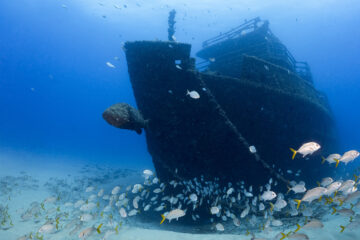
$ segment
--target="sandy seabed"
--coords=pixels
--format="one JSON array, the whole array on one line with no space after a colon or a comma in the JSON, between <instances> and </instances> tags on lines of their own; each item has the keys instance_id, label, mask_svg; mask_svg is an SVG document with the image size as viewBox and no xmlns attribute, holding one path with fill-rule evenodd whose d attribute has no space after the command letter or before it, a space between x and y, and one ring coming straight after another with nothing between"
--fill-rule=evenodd
<instances>
[{"instance_id":1,"label":"sandy seabed","mask_svg":"<svg viewBox=\"0 0 360 240\"><path fill-rule=\"evenodd\" d=\"M0 240L15 240L31 232L37 232L39 228L43 225L45 220L37 223L33 221L22 221L21 215L29 206L33 201L42 202L50 195L48 191L41 186L51 177L65 178L69 172L76 174L80 165L71 167L59 168L59 165L51 167L48 166L46 170L32 166L25 169L17 169L19 165L14 165L12 161L8 168L0 168L0 177L16 175L20 171L26 171L28 175L33 176L39 180L39 188L35 190L23 189L13 189L10 200L8 196L0 196L0 204L4 206L8 204L9 210L9 214L12 218L13 226L7 230L0 230ZM255 237L250 235L240 234L231 234L231 232L221 233L214 231L214 233L200 234L177 232L165 230L161 230L161 226L157 225L153 229L148 225L144 228L138 227L142 224L137 224L133 227L129 222L120 228L118 234L114 234L105 239L110 240L193 240L198 240L202 239L207 240L222 240L273 239L279 239L274 237L281 232L287 232L295 230L295 226L288 229L283 228L271 229L267 229L260 233L256 233ZM340 225L344 225L348 224L348 218L336 217L329 214L323 222L325 228L308 231L300 230L299 233L305 233L310 239L319 240L356 240L360 239L360 229L350 230L345 229L344 233L340 233ZM51 234L44 234L43 240L65 240L78 239L78 233L70 236L69 231L61 230ZM100 234L96 233L85 239L93 240L104 239L104 233ZM126 181L132 181L130 178ZM295 238L286 238L290 240ZM33 239L38 239L34 236ZM165 224L172 224L167 222Z\"/></svg>"}]
</instances>

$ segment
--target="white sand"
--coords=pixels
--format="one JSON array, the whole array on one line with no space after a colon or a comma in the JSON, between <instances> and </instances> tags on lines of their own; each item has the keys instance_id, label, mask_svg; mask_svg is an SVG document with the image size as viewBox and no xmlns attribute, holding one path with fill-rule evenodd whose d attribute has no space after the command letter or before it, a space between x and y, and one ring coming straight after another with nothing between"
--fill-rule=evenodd
<instances>
[{"instance_id":1,"label":"white sand","mask_svg":"<svg viewBox=\"0 0 360 240\"><path fill-rule=\"evenodd\" d=\"M14 226L8 230L0 230L0 240L9 240L16 239L21 236L30 232L36 232L45 221L36 224L32 221L22 222L20 216L29 206L33 201L42 202L45 198L49 197L49 193L42 187L37 190L23 190L13 192L10 202L6 196L0 196L0 204L9 206L9 213L13 220ZM162 225L157 225L155 229L144 229L126 224L119 229L119 234L110 236L107 240L155 240L189 240L194 239L215 240L244 240L251 239L251 236L227 233L223 234L215 232L212 234L197 234L183 233L161 230ZM50 177L56 176L65 178L70 173L76 175L80 168L81 164L70 166L63 166L60 164L46 164L46 171L38 165L23 165L23 159L18 162L12 161L3 166L9 166L8 171L1 167L0 177L7 175L13 175L18 176L18 172L22 170L27 171L29 175L33 176L41 181L40 186ZM346 230L340 234L340 225L345 225L349 222L348 218L337 216L333 216L329 215L324 223L325 227L319 230L307 231L300 230L299 233L306 233L311 239L322 240L353 240L360 239L360 229L354 230ZM44 239L58 240L78 239L77 235L69 237L68 232L63 230L57 233L45 235ZM279 230L267 230L255 236L260 239L273 239L275 235L279 233ZM95 232L89 239L102 239L103 235L99 235ZM285 233L296 228L294 227L290 229L284 229ZM130 178L126 181L132 181ZM164 224L172 224L167 222Z\"/></svg>"},{"instance_id":2,"label":"white sand","mask_svg":"<svg viewBox=\"0 0 360 240\"><path fill-rule=\"evenodd\" d=\"M244 240L251 239L251 236L242 235L222 234L215 233L213 234L193 234L168 231L145 229L128 226L123 226L120 230L118 235L113 235L108 238L108 240L161 240L214 240ZM15 239L27 233L37 231L40 225L32 222L20 222L20 213L24 211L29 205L31 202L36 201L40 202L44 199L49 196L47 192L43 190L39 191L23 191L9 201L10 213L13 219L14 227L6 231L0 231L0 240ZM300 233L306 233L311 239L322 240L353 240L360 239L360 228L356 231L348 231L346 230L342 233L340 233L340 225L346 224L349 218L337 217L338 218L332 217L331 220L324 222L325 227L322 229L310 231L300 231ZM62 239L79 239L75 236L69 238L68 232L61 232L59 233L46 235L45 239L59 240ZM257 238L272 239L280 231L268 231L265 233L255 235ZM96 232L90 239L100 239ZM172 223L164 223L168 225ZM283 232L287 232L290 230L286 230Z\"/></svg>"}]
</instances>

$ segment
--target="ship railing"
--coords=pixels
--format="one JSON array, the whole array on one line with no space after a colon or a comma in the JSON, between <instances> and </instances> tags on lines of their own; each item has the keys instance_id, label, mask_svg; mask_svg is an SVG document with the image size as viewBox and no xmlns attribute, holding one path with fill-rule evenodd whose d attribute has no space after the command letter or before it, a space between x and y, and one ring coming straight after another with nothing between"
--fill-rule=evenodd
<instances>
[{"instance_id":1,"label":"ship railing","mask_svg":"<svg viewBox=\"0 0 360 240\"><path fill-rule=\"evenodd\" d=\"M267 45L263 43L259 44L254 44L250 47L247 47L248 52L246 54L255 56L271 62L286 62L286 68L295 73L300 77L306 81L312 84L313 82L311 71L309 65L305 62L297 61L286 47L279 41L275 41L270 45L269 50L270 54L266 54L262 51L256 52L257 49L261 49ZM238 50L223 54L216 57L213 62L209 59L198 62L196 66L199 71L204 71L208 69L211 64L218 64L222 65L234 61L239 61L239 54L244 53L242 48ZM272 57L269 59L270 55Z\"/></svg>"},{"instance_id":2,"label":"ship railing","mask_svg":"<svg viewBox=\"0 0 360 240\"><path fill-rule=\"evenodd\" d=\"M311 72L310 67L307 62L296 62L295 69L297 74L302 78L307 81L311 83L313 83L312 75Z\"/></svg>"},{"instance_id":3,"label":"ship railing","mask_svg":"<svg viewBox=\"0 0 360 240\"><path fill-rule=\"evenodd\" d=\"M213 45L222 41L226 39L233 39L243 35L243 33L248 33L253 31L262 25L260 24L266 22L264 21L263 21L258 17L255 18L247 21L246 22L234 28L227 32L223 33L215 37L211 38L207 40L202 43L202 47L207 47L211 45Z\"/></svg>"},{"instance_id":4,"label":"ship railing","mask_svg":"<svg viewBox=\"0 0 360 240\"><path fill-rule=\"evenodd\" d=\"M196 64L196 68L200 71L206 70L209 66L213 63L216 64L230 63L233 61L238 61L239 59L239 55L243 53L244 53L243 49L239 49L234 51L220 55L216 56L216 58L214 58L213 62L211 60L211 58L206 60L201 61L197 63ZM247 50L250 50L250 54L249 52L245 53L249 55L254 55L260 58L265 58L266 56L265 54L261 54L263 51L256 52L257 49L261 49L262 47L266 47L266 43L261 43L259 44L254 44L250 47L247 47Z\"/></svg>"},{"instance_id":5,"label":"ship railing","mask_svg":"<svg viewBox=\"0 0 360 240\"><path fill-rule=\"evenodd\" d=\"M209 67L210 63L208 60L204 60L196 63L196 67L199 71L203 71L207 69Z\"/></svg>"},{"instance_id":6,"label":"ship railing","mask_svg":"<svg viewBox=\"0 0 360 240\"><path fill-rule=\"evenodd\" d=\"M311 71L309 66L307 62L297 61L286 47L285 45L284 45L280 42L274 42L273 44L272 42L270 49L272 57L273 56L276 58L285 60L288 64L289 66L289 70L295 72L298 76L307 81L310 83L314 83L313 82Z\"/></svg>"},{"instance_id":7,"label":"ship railing","mask_svg":"<svg viewBox=\"0 0 360 240\"><path fill-rule=\"evenodd\" d=\"M277 58L282 59L282 60L287 62L289 66L288 65L289 70L294 71L295 71L296 64L297 62L293 56L286 47L287 46L283 45L280 41L275 41L277 42L271 42L273 43L269 44L269 49L270 55L271 55L275 58Z\"/></svg>"}]
</instances>

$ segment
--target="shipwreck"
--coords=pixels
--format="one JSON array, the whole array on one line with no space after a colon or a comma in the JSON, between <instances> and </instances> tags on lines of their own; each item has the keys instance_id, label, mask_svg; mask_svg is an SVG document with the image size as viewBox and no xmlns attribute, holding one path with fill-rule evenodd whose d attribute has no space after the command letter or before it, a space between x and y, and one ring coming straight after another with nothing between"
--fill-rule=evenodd
<instances>
[{"instance_id":1,"label":"shipwreck","mask_svg":"<svg viewBox=\"0 0 360 240\"><path fill-rule=\"evenodd\" d=\"M332 114L326 96L315 89L309 65L305 62L298 62L279 39L271 32L268 21L264 21L259 18L252 19L229 31L203 42L203 47L196 55L202 61L196 61L191 55L191 45L174 41L174 13L169 16L169 41L144 41L126 42L125 49L130 78L138 109L147 123L144 127L148 150L152 157L157 176L163 181L184 180L202 176L206 179L218 178L221 183L244 181L255 186L264 185L271 178L285 184L294 179L311 179L313 183L325 176L331 176L334 172L334 167L327 164L322 165L320 155L337 149L336 130ZM322 147L322 151L306 160L299 157L292 161L289 147L296 148L307 141L317 141ZM195 99L186 94L187 90L198 92L200 99ZM251 152L249 146L254 146Z\"/></svg>"}]
</instances>

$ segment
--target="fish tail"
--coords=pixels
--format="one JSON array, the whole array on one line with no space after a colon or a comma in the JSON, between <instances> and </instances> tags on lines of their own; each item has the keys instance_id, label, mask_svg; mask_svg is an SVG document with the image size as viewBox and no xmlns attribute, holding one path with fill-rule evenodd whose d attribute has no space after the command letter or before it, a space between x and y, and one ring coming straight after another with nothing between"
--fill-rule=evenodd
<instances>
[{"instance_id":1,"label":"fish tail","mask_svg":"<svg viewBox=\"0 0 360 240\"><path fill-rule=\"evenodd\" d=\"M292 157L292 161L294 159L297 153L297 151L295 149L291 148L290 149L293 153Z\"/></svg>"},{"instance_id":2,"label":"fish tail","mask_svg":"<svg viewBox=\"0 0 360 240\"><path fill-rule=\"evenodd\" d=\"M335 207L332 207L333 211L331 214L331 215L335 214L337 210L336 209Z\"/></svg>"},{"instance_id":3,"label":"fish tail","mask_svg":"<svg viewBox=\"0 0 360 240\"><path fill-rule=\"evenodd\" d=\"M319 181L316 182L318 186L319 188L321 184Z\"/></svg>"},{"instance_id":4,"label":"fish tail","mask_svg":"<svg viewBox=\"0 0 360 240\"><path fill-rule=\"evenodd\" d=\"M161 215L162 219L160 223L161 225L165 220L166 218L165 217L162 213Z\"/></svg>"},{"instance_id":5,"label":"fish tail","mask_svg":"<svg viewBox=\"0 0 360 240\"><path fill-rule=\"evenodd\" d=\"M294 231L295 233L300 230L301 226L299 224L295 224L297 225L297 229Z\"/></svg>"},{"instance_id":6,"label":"fish tail","mask_svg":"<svg viewBox=\"0 0 360 240\"><path fill-rule=\"evenodd\" d=\"M336 161L336 168L337 168L340 162L340 160L335 158L334 160Z\"/></svg>"},{"instance_id":7,"label":"fish tail","mask_svg":"<svg viewBox=\"0 0 360 240\"><path fill-rule=\"evenodd\" d=\"M345 226L340 225L341 229L340 233L341 233L345 230Z\"/></svg>"},{"instance_id":8,"label":"fish tail","mask_svg":"<svg viewBox=\"0 0 360 240\"><path fill-rule=\"evenodd\" d=\"M287 185L288 190L286 194L288 194L291 190L292 189L288 186Z\"/></svg>"},{"instance_id":9,"label":"fish tail","mask_svg":"<svg viewBox=\"0 0 360 240\"><path fill-rule=\"evenodd\" d=\"M340 204L338 205L341 206L342 206L344 202L342 199L339 199Z\"/></svg>"},{"instance_id":10,"label":"fish tail","mask_svg":"<svg viewBox=\"0 0 360 240\"><path fill-rule=\"evenodd\" d=\"M282 240L286 238L286 235L285 234L281 232L282 238L279 239Z\"/></svg>"},{"instance_id":11,"label":"fish tail","mask_svg":"<svg viewBox=\"0 0 360 240\"><path fill-rule=\"evenodd\" d=\"M324 164L326 160L325 157L322 156L322 160L321 164Z\"/></svg>"},{"instance_id":12,"label":"fish tail","mask_svg":"<svg viewBox=\"0 0 360 240\"><path fill-rule=\"evenodd\" d=\"M274 208L274 204L270 202L270 207L271 205L270 210L272 212Z\"/></svg>"},{"instance_id":13,"label":"fish tail","mask_svg":"<svg viewBox=\"0 0 360 240\"><path fill-rule=\"evenodd\" d=\"M101 223L96 229L99 235L100 233L101 235L101 230L100 230L103 224Z\"/></svg>"},{"instance_id":14,"label":"fish tail","mask_svg":"<svg viewBox=\"0 0 360 240\"><path fill-rule=\"evenodd\" d=\"M350 209L352 210L354 206L354 204L352 203L350 203L351 207Z\"/></svg>"},{"instance_id":15,"label":"fish tail","mask_svg":"<svg viewBox=\"0 0 360 240\"><path fill-rule=\"evenodd\" d=\"M354 179L356 183L358 179L358 176L355 174L354 175Z\"/></svg>"},{"instance_id":16,"label":"fish tail","mask_svg":"<svg viewBox=\"0 0 360 240\"><path fill-rule=\"evenodd\" d=\"M301 202L301 200L295 199L294 200L297 204L297 209L299 209Z\"/></svg>"}]
</instances>

